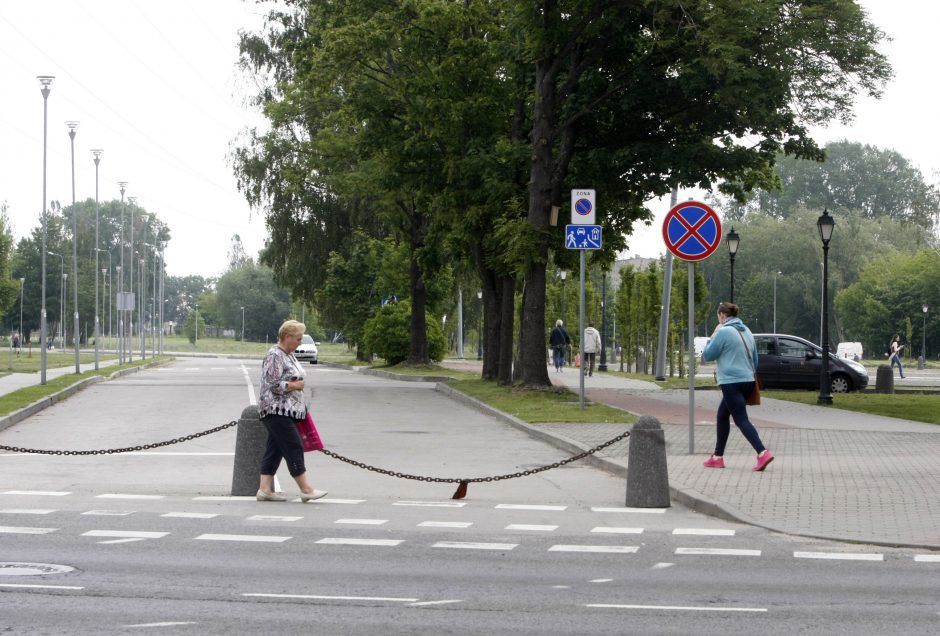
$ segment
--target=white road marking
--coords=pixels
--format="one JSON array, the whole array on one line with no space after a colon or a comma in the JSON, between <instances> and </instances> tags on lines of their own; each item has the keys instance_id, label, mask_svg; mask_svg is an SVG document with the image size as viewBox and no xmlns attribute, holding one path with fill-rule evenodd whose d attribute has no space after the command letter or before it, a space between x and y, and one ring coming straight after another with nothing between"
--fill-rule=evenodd
<instances>
[{"instance_id":1,"label":"white road marking","mask_svg":"<svg viewBox=\"0 0 940 636\"><path fill-rule=\"evenodd\" d=\"M559 526L555 525L541 525L519 524L510 524L505 527L505 530L535 531L555 531Z\"/></svg>"},{"instance_id":2,"label":"white road marking","mask_svg":"<svg viewBox=\"0 0 940 636\"><path fill-rule=\"evenodd\" d=\"M709 555L732 556L761 556L761 550L736 549L714 548L688 548L680 547L675 550L675 554L680 555Z\"/></svg>"},{"instance_id":3,"label":"white road marking","mask_svg":"<svg viewBox=\"0 0 940 636\"><path fill-rule=\"evenodd\" d=\"M254 515L247 518L248 521L283 521L288 522L297 521L304 518L301 516L288 516L266 515Z\"/></svg>"},{"instance_id":4,"label":"white road marking","mask_svg":"<svg viewBox=\"0 0 940 636\"><path fill-rule=\"evenodd\" d=\"M121 539L117 539L97 542L100 544L117 544L144 541L147 539L141 538L125 538Z\"/></svg>"},{"instance_id":5,"label":"white road marking","mask_svg":"<svg viewBox=\"0 0 940 636\"><path fill-rule=\"evenodd\" d=\"M884 561L883 554L865 553L835 553L813 552L805 552L797 551L793 553L794 558L816 559L837 560L875 561Z\"/></svg>"},{"instance_id":6,"label":"white road marking","mask_svg":"<svg viewBox=\"0 0 940 636\"><path fill-rule=\"evenodd\" d=\"M487 550L504 550L508 551L514 549L519 544L497 543L467 542L458 542L442 541L431 545L435 548L462 549Z\"/></svg>"},{"instance_id":7,"label":"white road marking","mask_svg":"<svg viewBox=\"0 0 940 636\"><path fill-rule=\"evenodd\" d=\"M181 518L210 519L219 516L217 513L201 513L179 512L170 512L162 515L162 517Z\"/></svg>"},{"instance_id":8,"label":"white road marking","mask_svg":"<svg viewBox=\"0 0 940 636\"><path fill-rule=\"evenodd\" d=\"M288 536L245 535L223 534L210 534L198 535L194 540L223 541L267 542L278 543L286 541L292 538Z\"/></svg>"},{"instance_id":9,"label":"white road marking","mask_svg":"<svg viewBox=\"0 0 940 636\"><path fill-rule=\"evenodd\" d=\"M256 405L257 401L255 395L253 382L245 365L243 363L240 365L247 387L248 393L248 397L249 405Z\"/></svg>"},{"instance_id":10,"label":"white road marking","mask_svg":"<svg viewBox=\"0 0 940 636\"><path fill-rule=\"evenodd\" d=\"M624 534L642 534L644 530L643 528L619 527L605 527L596 527L591 530L592 533L601 533Z\"/></svg>"},{"instance_id":11,"label":"white road marking","mask_svg":"<svg viewBox=\"0 0 940 636\"><path fill-rule=\"evenodd\" d=\"M438 605L459 603L464 601L454 599L452 600L445 600L431 601L419 602L411 603L410 606L414 607Z\"/></svg>"},{"instance_id":12,"label":"white road marking","mask_svg":"<svg viewBox=\"0 0 940 636\"><path fill-rule=\"evenodd\" d=\"M466 502L434 502L412 501L402 501L391 504L394 506L432 507L458 508L466 506Z\"/></svg>"},{"instance_id":13,"label":"white road marking","mask_svg":"<svg viewBox=\"0 0 940 636\"><path fill-rule=\"evenodd\" d=\"M594 512L600 512L605 513L609 512L616 513L630 513L653 514L663 514L667 510L664 508L632 508L624 507L620 508L602 507L593 507L590 509Z\"/></svg>"},{"instance_id":14,"label":"white road marking","mask_svg":"<svg viewBox=\"0 0 940 636\"><path fill-rule=\"evenodd\" d=\"M660 562L655 564L650 568L653 569L664 569L670 567L671 567L675 564L667 562L666 562Z\"/></svg>"},{"instance_id":15,"label":"white road marking","mask_svg":"<svg viewBox=\"0 0 940 636\"><path fill-rule=\"evenodd\" d=\"M97 510L92 510L81 513L81 515L96 516L128 516L135 513L132 511L119 511Z\"/></svg>"},{"instance_id":16,"label":"white road marking","mask_svg":"<svg viewBox=\"0 0 940 636\"><path fill-rule=\"evenodd\" d=\"M549 511L563 511L567 509L567 506L543 505L506 504L499 504L494 507L497 509L522 510Z\"/></svg>"},{"instance_id":17,"label":"white road marking","mask_svg":"<svg viewBox=\"0 0 940 636\"><path fill-rule=\"evenodd\" d=\"M164 499L163 495L128 494L117 493L111 493L98 495L95 498L112 499L148 500L155 500Z\"/></svg>"},{"instance_id":18,"label":"white road marking","mask_svg":"<svg viewBox=\"0 0 940 636\"><path fill-rule=\"evenodd\" d=\"M193 625L198 623L191 621L177 621L175 622L161 622L153 623L137 624L125 625L124 627L128 628L147 627L166 627L170 626Z\"/></svg>"},{"instance_id":19,"label":"white road marking","mask_svg":"<svg viewBox=\"0 0 940 636\"><path fill-rule=\"evenodd\" d=\"M765 608L729 607L693 606L668 606L646 605L622 604L588 604L584 607L601 608L624 609L659 610L672 611L715 611L738 612L755 612L760 613L769 611Z\"/></svg>"},{"instance_id":20,"label":"white road marking","mask_svg":"<svg viewBox=\"0 0 940 636\"><path fill-rule=\"evenodd\" d=\"M388 522L388 520L380 519L338 519L333 523L342 524L367 525L382 525Z\"/></svg>"},{"instance_id":21,"label":"white road marking","mask_svg":"<svg viewBox=\"0 0 940 636\"><path fill-rule=\"evenodd\" d=\"M19 588L42 589L69 590L81 590L85 587L73 586L43 585L34 584L0 584L0 587L9 588Z\"/></svg>"},{"instance_id":22,"label":"white road marking","mask_svg":"<svg viewBox=\"0 0 940 636\"><path fill-rule=\"evenodd\" d=\"M50 509L0 509L0 514L30 514L41 515L50 514L56 512L56 510Z\"/></svg>"},{"instance_id":23,"label":"white road marking","mask_svg":"<svg viewBox=\"0 0 940 636\"><path fill-rule=\"evenodd\" d=\"M198 496L191 499L194 501L252 501L256 500L255 496Z\"/></svg>"},{"instance_id":24,"label":"white road marking","mask_svg":"<svg viewBox=\"0 0 940 636\"><path fill-rule=\"evenodd\" d=\"M360 504L365 502L365 500L351 499L327 498L323 498L315 501L319 504L328 503L332 504L355 505Z\"/></svg>"},{"instance_id":25,"label":"white road marking","mask_svg":"<svg viewBox=\"0 0 940 636\"><path fill-rule=\"evenodd\" d=\"M167 536L169 532L132 531L118 530L92 530L84 533L80 536L100 537L123 538L133 538L146 539L161 538Z\"/></svg>"},{"instance_id":26,"label":"white road marking","mask_svg":"<svg viewBox=\"0 0 940 636\"><path fill-rule=\"evenodd\" d=\"M6 526L0 526L0 534L46 534L54 532L58 530L57 528L20 527Z\"/></svg>"},{"instance_id":27,"label":"white road marking","mask_svg":"<svg viewBox=\"0 0 940 636\"><path fill-rule=\"evenodd\" d=\"M13 490L6 491L0 494L11 495L43 496L66 496L72 494L71 492L53 491L33 491Z\"/></svg>"},{"instance_id":28,"label":"white road marking","mask_svg":"<svg viewBox=\"0 0 940 636\"><path fill-rule=\"evenodd\" d=\"M425 521L418 524L418 527L448 528L455 528L462 529L470 527L474 523L470 522L457 522L435 521Z\"/></svg>"},{"instance_id":29,"label":"white road marking","mask_svg":"<svg viewBox=\"0 0 940 636\"><path fill-rule=\"evenodd\" d=\"M558 552L602 553L616 553L630 554L638 552L638 546L614 546L592 545L555 545L549 548L549 551Z\"/></svg>"},{"instance_id":30,"label":"white road marking","mask_svg":"<svg viewBox=\"0 0 940 636\"><path fill-rule=\"evenodd\" d=\"M324 538L314 542L318 544L343 545L373 546L390 547L394 547L402 544L405 540L381 539L368 539L346 538Z\"/></svg>"},{"instance_id":31,"label":"white road marking","mask_svg":"<svg viewBox=\"0 0 940 636\"><path fill-rule=\"evenodd\" d=\"M375 601L394 602L411 603L418 602L420 599L412 598L380 597L350 596L308 595L298 594L281 594L259 593L243 593L242 596L247 597L274 598L287 598L317 600L336 600L359 601Z\"/></svg>"},{"instance_id":32,"label":"white road marking","mask_svg":"<svg viewBox=\"0 0 940 636\"><path fill-rule=\"evenodd\" d=\"M927 554L925 555L914 555L914 562L940 562L940 555L934 554Z\"/></svg>"},{"instance_id":33,"label":"white road marking","mask_svg":"<svg viewBox=\"0 0 940 636\"><path fill-rule=\"evenodd\" d=\"M550 587L553 589L570 589L570 586L566 585L555 585Z\"/></svg>"},{"instance_id":34,"label":"white road marking","mask_svg":"<svg viewBox=\"0 0 940 636\"><path fill-rule=\"evenodd\" d=\"M591 580L588 582L593 583L604 583L611 582L614 580L613 579L606 579L597 579Z\"/></svg>"},{"instance_id":35,"label":"white road marking","mask_svg":"<svg viewBox=\"0 0 940 636\"><path fill-rule=\"evenodd\" d=\"M709 536L735 536L735 530L727 529L708 529L686 528L675 528L672 533L674 535L686 535Z\"/></svg>"}]
</instances>

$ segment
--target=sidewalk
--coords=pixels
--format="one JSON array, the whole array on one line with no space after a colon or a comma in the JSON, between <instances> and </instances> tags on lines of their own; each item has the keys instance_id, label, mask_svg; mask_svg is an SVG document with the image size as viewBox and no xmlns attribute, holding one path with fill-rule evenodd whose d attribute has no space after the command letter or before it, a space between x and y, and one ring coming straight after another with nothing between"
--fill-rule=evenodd
<instances>
[{"instance_id":1,"label":"sidewalk","mask_svg":"<svg viewBox=\"0 0 940 636\"><path fill-rule=\"evenodd\" d=\"M734 425L725 455L726 469L706 469L701 465L713 449L715 438L714 417L720 397L719 391L695 391L694 454L690 454L688 390L663 390L653 383L596 373L585 381L585 399L658 418L665 432L669 477L674 499L694 509L785 533L843 541L940 549L940 426L763 398L761 406L748 408L765 444L777 457L764 473L754 473L755 454ZM589 448L622 433L623 425L591 424L543 424L534 428ZM627 440L602 451L600 456L625 472L629 447ZM548 369L552 382L578 392L578 369L568 367L561 373ZM448 361L446 365L470 371L471 361Z\"/></svg>"}]
</instances>

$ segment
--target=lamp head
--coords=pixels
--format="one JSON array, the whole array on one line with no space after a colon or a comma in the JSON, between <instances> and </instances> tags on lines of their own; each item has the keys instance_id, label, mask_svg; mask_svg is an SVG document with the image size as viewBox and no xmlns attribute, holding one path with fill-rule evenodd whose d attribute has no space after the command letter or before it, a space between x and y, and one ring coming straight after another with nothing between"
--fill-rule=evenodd
<instances>
[{"instance_id":1,"label":"lamp head","mask_svg":"<svg viewBox=\"0 0 940 636\"><path fill-rule=\"evenodd\" d=\"M103 150L99 149L92 149L91 151L93 155L93 159L96 166L97 167L99 163L101 154L103 153Z\"/></svg>"},{"instance_id":2,"label":"lamp head","mask_svg":"<svg viewBox=\"0 0 940 636\"><path fill-rule=\"evenodd\" d=\"M560 274L561 278L563 281L566 280L567 276L567 271L565 270L561 270Z\"/></svg>"},{"instance_id":3,"label":"lamp head","mask_svg":"<svg viewBox=\"0 0 940 636\"><path fill-rule=\"evenodd\" d=\"M68 132L70 139L74 140L75 135L77 126L79 123L79 121L66 121L65 123L68 128Z\"/></svg>"},{"instance_id":4,"label":"lamp head","mask_svg":"<svg viewBox=\"0 0 940 636\"><path fill-rule=\"evenodd\" d=\"M728 247L730 255L733 257L735 256L739 246L740 238L732 225L731 231L728 233L727 238Z\"/></svg>"},{"instance_id":5,"label":"lamp head","mask_svg":"<svg viewBox=\"0 0 940 636\"><path fill-rule=\"evenodd\" d=\"M51 90L51 84L55 77L56 76L44 75L42 76L37 76L37 78L40 82L41 86L41 91L44 99L48 97L49 93Z\"/></svg>"},{"instance_id":6,"label":"lamp head","mask_svg":"<svg viewBox=\"0 0 940 636\"><path fill-rule=\"evenodd\" d=\"M925 304L923 304L922 309L925 314L928 312L928 306L925 302Z\"/></svg>"},{"instance_id":7,"label":"lamp head","mask_svg":"<svg viewBox=\"0 0 940 636\"><path fill-rule=\"evenodd\" d=\"M817 225L822 242L824 246L827 246L831 239L835 223L834 218L828 214L827 208L817 221Z\"/></svg>"}]
</instances>

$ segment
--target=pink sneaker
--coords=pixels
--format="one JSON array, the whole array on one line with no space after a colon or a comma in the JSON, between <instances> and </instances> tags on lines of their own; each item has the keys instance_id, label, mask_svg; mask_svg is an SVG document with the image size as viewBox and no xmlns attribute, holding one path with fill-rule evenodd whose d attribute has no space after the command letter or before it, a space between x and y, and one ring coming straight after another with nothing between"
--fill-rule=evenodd
<instances>
[{"instance_id":1,"label":"pink sneaker","mask_svg":"<svg viewBox=\"0 0 940 636\"><path fill-rule=\"evenodd\" d=\"M774 456L772 452L768 450L764 450L761 454L758 455L757 462L753 470L758 472L764 470L767 466L770 463L774 460Z\"/></svg>"},{"instance_id":2,"label":"pink sneaker","mask_svg":"<svg viewBox=\"0 0 940 636\"><path fill-rule=\"evenodd\" d=\"M723 457L712 455L708 459L703 462L703 466L709 468L725 468Z\"/></svg>"}]
</instances>

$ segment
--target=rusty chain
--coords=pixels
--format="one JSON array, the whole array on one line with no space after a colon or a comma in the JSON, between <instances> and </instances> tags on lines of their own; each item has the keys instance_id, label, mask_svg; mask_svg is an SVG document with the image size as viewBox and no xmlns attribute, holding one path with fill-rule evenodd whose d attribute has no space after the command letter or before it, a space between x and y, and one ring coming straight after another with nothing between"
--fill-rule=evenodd
<instances>
[{"instance_id":1,"label":"rusty chain","mask_svg":"<svg viewBox=\"0 0 940 636\"><path fill-rule=\"evenodd\" d=\"M92 455L115 454L139 451L167 446L191 440L227 429L237 425L238 421L234 420L226 424L204 431L165 441L121 448L110 449L74 451L70 450L58 450L32 449L0 445L0 450L22 453L49 455L81 456Z\"/></svg>"}]
</instances>

